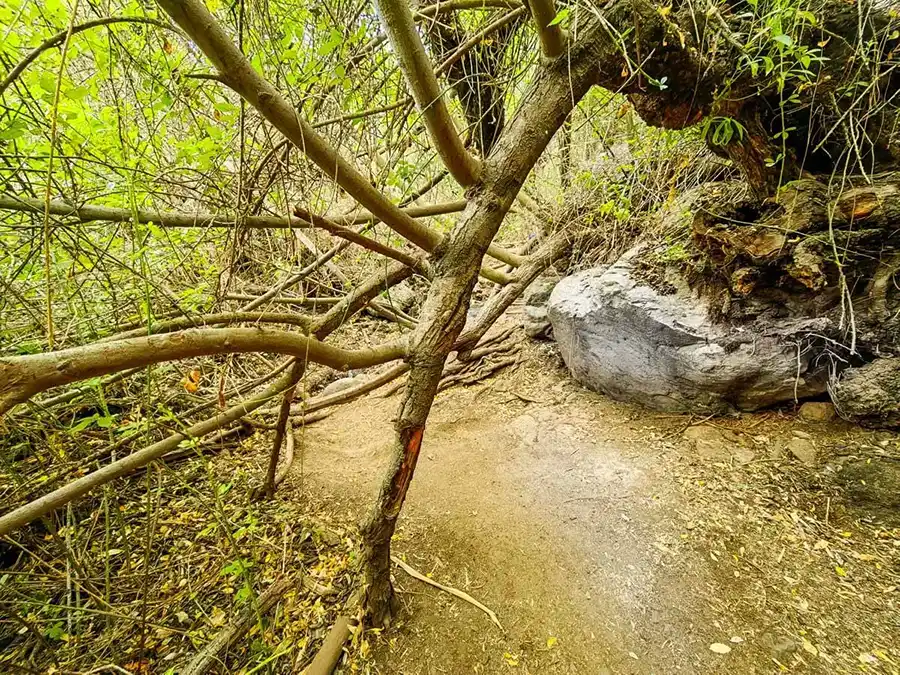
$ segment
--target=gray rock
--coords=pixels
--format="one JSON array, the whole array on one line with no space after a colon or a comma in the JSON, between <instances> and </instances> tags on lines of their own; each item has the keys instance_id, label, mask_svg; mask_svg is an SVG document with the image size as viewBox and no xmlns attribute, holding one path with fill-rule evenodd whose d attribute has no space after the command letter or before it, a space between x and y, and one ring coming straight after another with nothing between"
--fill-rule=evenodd
<instances>
[{"instance_id":1,"label":"gray rock","mask_svg":"<svg viewBox=\"0 0 900 675\"><path fill-rule=\"evenodd\" d=\"M321 396L326 396L337 393L357 385L360 381L354 377L346 377L335 381L326 386L321 393Z\"/></svg>"},{"instance_id":2,"label":"gray rock","mask_svg":"<svg viewBox=\"0 0 900 675\"><path fill-rule=\"evenodd\" d=\"M816 466L818 459L816 448L812 441L801 438L792 438L786 447L796 459L808 466Z\"/></svg>"},{"instance_id":3,"label":"gray rock","mask_svg":"<svg viewBox=\"0 0 900 675\"><path fill-rule=\"evenodd\" d=\"M382 301L389 307L396 308L405 311L412 309L419 298L419 294L409 285L408 281L403 281L384 292L381 297Z\"/></svg>"},{"instance_id":4,"label":"gray rock","mask_svg":"<svg viewBox=\"0 0 900 675\"><path fill-rule=\"evenodd\" d=\"M550 297L547 311L563 358L574 377L588 387L619 399L666 411L725 411L733 408L752 410L825 392L827 377L824 363L816 364L816 349L804 350L798 363L797 343L806 344L809 333L824 332L828 325L826 319L784 319L777 325L729 327L711 322L707 303L693 294L678 277L668 280L674 292L664 294L636 278L632 263L640 251L636 247L606 270L588 270L560 280Z\"/></svg>"},{"instance_id":5,"label":"gray rock","mask_svg":"<svg viewBox=\"0 0 900 675\"><path fill-rule=\"evenodd\" d=\"M831 385L831 396L837 410L845 419L868 426L890 428L900 428L900 358L881 358L861 367L845 370L838 381Z\"/></svg>"},{"instance_id":6,"label":"gray rock","mask_svg":"<svg viewBox=\"0 0 900 675\"><path fill-rule=\"evenodd\" d=\"M528 336L534 338L547 337L551 325L548 317L547 302L558 280L558 278L537 278L528 288L524 295L525 306L524 311L523 327Z\"/></svg>"}]
</instances>

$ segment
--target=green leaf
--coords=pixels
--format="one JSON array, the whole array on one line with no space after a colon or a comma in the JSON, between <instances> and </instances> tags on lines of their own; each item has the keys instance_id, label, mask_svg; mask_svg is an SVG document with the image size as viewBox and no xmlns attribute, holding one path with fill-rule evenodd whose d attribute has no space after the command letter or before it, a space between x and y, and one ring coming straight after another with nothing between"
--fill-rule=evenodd
<instances>
[{"instance_id":1,"label":"green leaf","mask_svg":"<svg viewBox=\"0 0 900 675\"><path fill-rule=\"evenodd\" d=\"M777 43L781 44L788 48L793 46L793 42L792 38L788 35L784 34L780 34L773 37L773 41Z\"/></svg>"},{"instance_id":2,"label":"green leaf","mask_svg":"<svg viewBox=\"0 0 900 675\"><path fill-rule=\"evenodd\" d=\"M45 92L50 93L55 93L56 87L56 77L48 72L44 72L46 73L42 73L39 79L39 83L41 87Z\"/></svg>"},{"instance_id":3,"label":"green leaf","mask_svg":"<svg viewBox=\"0 0 900 675\"><path fill-rule=\"evenodd\" d=\"M565 21L567 21L570 13L570 8L563 8L551 21L548 25L548 27L557 25L561 24Z\"/></svg>"}]
</instances>

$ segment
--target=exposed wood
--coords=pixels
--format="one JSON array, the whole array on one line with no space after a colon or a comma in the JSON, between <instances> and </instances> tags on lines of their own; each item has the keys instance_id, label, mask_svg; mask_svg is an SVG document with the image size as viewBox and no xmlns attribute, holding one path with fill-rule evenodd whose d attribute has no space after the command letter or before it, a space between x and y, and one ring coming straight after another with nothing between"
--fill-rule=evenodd
<instances>
[{"instance_id":1,"label":"exposed wood","mask_svg":"<svg viewBox=\"0 0 900 675\"><path fill-rule=\"evenodd\" d=\"M351 626L350 619L345 616L339 616L328 633L319 651L310 665L303 671L303 675L331 675L342 654L344 645L351 635Z\"/></svg>"}]
</instances>

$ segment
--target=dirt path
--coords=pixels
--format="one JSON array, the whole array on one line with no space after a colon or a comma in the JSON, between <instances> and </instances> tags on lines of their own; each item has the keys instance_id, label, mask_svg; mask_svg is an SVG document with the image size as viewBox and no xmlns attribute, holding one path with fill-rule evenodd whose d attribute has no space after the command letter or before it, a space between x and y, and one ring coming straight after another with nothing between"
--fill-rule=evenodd
<instances>
[{"instance_id":1,"label":"dirt path","mask_svg":"<svg viewBox=\"0 0 900 675\"><path fill-rule=\"evenodd\" d=\"M394 547L417 570L466 591L496 611L506 631L501 633L478 609L431 589L396 569L395 578L404 606L401 622L378 639L368 667L381 673L689 673L860 672L897 672L900 662L898 532L842 512L831 484L823 489L817 471L799 466L779 449L798 431L819 447L874 442L871 437L830 425L822 431L775 412L715 423L724 440L711 454L709 444L694 448L681 434L692 421L688 417L658 416L582 390L567 377L547 348L531 348L523 365L484 384L439 394L427 431L424 447ZM397 399L362 399L305 431L304 492L315 506L356 520L372 498L385 465ZM710 650L714 642L731 649L726 655Z\"/></svg>"}]
</instances>

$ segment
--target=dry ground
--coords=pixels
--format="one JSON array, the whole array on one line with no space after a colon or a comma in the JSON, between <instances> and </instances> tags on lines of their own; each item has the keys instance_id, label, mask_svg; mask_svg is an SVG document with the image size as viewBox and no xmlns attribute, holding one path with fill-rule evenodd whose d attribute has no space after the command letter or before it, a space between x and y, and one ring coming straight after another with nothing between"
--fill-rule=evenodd
<instances>
[{"instance_id":1,"label":"dry ground","mask_svg":"<svg viewBox=\"0 0 900 675\"><path fill-rule=\"evenodd\" d=\"M838 468L849 457L900 457L900 442L896 436L868 433L836 423L804 423L791 411L769 412L716 420L654 414L584 390L568 377L551 345L527 347L521 364L480 385L439 394L393 550L421 572L468 592L498 613L502 632L481 611L394 570L404 610L398 624L375 640L373 653L346 666L382 673L777 673L900 672L900 532L897 521L847 503ZM343 407L331 417L303 431L305 450L290 479L315 510L323 509L346 521L359 518L372 499L387 460L397 399L373 397ZM695 448L682 432L699 423L723 432L726 443L718 452ZM783 447L798 436L812 440L820 457L816 467L802 465Z\"/></svg>"}]
</instances>

